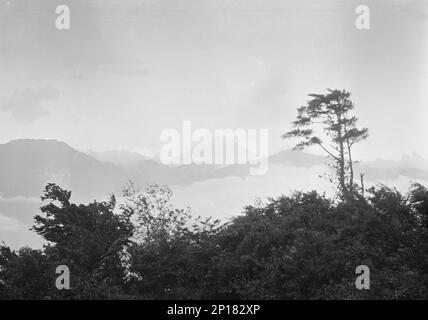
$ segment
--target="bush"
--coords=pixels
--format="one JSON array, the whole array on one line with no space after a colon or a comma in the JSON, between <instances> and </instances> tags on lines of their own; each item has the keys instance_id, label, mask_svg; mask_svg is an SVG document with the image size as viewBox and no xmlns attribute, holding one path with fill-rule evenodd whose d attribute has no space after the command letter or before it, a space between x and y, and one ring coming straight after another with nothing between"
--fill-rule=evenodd
<instances>
[{"instance_id":1,"label":"bush","mask_svg":"<svg viewBox=\"0 0 428 320\"><path fill-rule=\"evenodd\" d=\"M383 186L372 188L366 198L335 202L316 192L297 192L292 195L267 200L265 204L245 207L244 213L225 224L216 221L192 217L188 210L176 209L169 204L171 193L168 187L153 186L142 192L129 188L125 193L125 203L120 206L120 213L113 213L115 198L108 203L93 203L87 206L70 204L70 192L49 184L43 197L51 202L41 209L47 217L37 216L35 230L52 243L41 251L24 248L15 253L4 245L0 251L0 293L2 298L27 298L169 299L428 299L428 190L421 185L413 185L408 194L402 194L394 189ZM60 264L69 264L72 274L73 290L60 293L54 287L54 267ZM355 267L366 264L370 269L371 290L356 290L355 285Z\"/></svg>"}]
</instances>

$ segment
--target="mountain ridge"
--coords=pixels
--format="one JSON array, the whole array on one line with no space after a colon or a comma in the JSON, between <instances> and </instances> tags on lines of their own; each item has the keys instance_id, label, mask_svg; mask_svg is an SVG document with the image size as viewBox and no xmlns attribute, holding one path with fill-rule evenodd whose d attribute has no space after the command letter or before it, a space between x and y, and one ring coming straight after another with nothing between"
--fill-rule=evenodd
<instances>
[{"instance_id":1,"label":"mountain ridge","mask_svg":"<svg viewBox=\"0 0 428 320\"><path fill-rule=\"evenodd\" d=\"M250 164L238 165L228 165L221 167L210 165L200 165L168 166L146 157L127 151L109 151L110 161L98 159L92 155L74 148L62 141L51 139L18 139L0 145L0 192L4 197L23 196L40 196L45 184L49 182L55 182L60 184L65 188L70 188L74 193L83 198L100 196L113 192L120 192L130 179L137 184L153 183L183 186L211 179L220 179L228 177L236 177L244 179L249 175ZM356 164L356 171L365 172L368 179L391 179L401 175L412 179L419 178L428 180L428 162L417 154L412 156L404 155L400 161L378 159ZM306 168L326 164L328 158L322 156L304 152L288 150L283 150L269 156L269 165L286 165ZM121 159L122 154L126 160Z\"/></svg>"}]
</instances>

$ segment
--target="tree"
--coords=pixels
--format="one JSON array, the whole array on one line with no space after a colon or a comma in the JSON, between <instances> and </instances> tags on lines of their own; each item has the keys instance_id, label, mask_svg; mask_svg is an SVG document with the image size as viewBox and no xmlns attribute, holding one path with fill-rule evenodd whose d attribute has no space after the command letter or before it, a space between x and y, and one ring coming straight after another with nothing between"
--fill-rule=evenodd
<instances>
[{"instance_id":1,"label":"tree","mask_svg":"<svg viewBox=\"0 0 428 320\"><path fill-rule=\"evenodd\" d=\"M87 290L102 286L105 292L107 287L111 288L122 285L126 274L126 269L123 262L122 255L132 236L133 229L129 216L123 213L114 214L115 200L114 196L107 202L93 202L87 205L77 205L70 202L71 192L65 190L54 184L48 184L41 199L49 202L40 209L45 215L35 215L35 225L32 229L51 243L44 248L55 265L63 264L69 266L72 279L72 288L74 285L74 294L80 290L85 294L89 291L91 296L99 293Z\"/></svg>"},{"instance_id":2,"label":"tree","mask_svg":"<svg viewBox=\"0 0 428 320\"><path fill-rule=\"evenodd\" d=\"M70 193L53 184L47 186L44 199L51 201L41 209L47 214L44 218L38 216L36 230L52 243L39 250L25 248L15 251L0 244L0 299L100 299L104 298L199 299L426 299L428 295L428 188L415 183L406 195L392 188L381 186L370 188L366 197L350 201L335 202L316 192L296 192L289 196L283 195L245 208L243 214L222 225L215 221L195 219L189 216L180 219L182 211L173 207L169 202L171 191L166 187L151 186L144 191L128 190L129 202L121 213L112 212L114 201L78 206L70 203ZM70 268L71 290L57 290L54 284L56 279L55 268L64 263ZM355 267L363 264L370 268L370 290L358 290L355 286ZM142 228L137 242L126 242L133 237L129 219L131 211L144 217L137 226ZM129 276L125 278L120 254L125 245L128 253L127 270ZM168 228L159 230L161 220ZM145 232L148 223L150 232Z\"/></svg>"},{"instance_id":3,"label":"tree","mask_svg":"<svg viewBox=\"0 0 428 320\"><path fill-rule=\"evenodd\" d=\"M50 264L45 254L40 250L34 250L28 247L23 247L16 252L3 244L0 247L0 300L5 299L46 299L52 296L52 290L54 283L54 269Z\"/></svg>"},{"instance_id":4,"label":"tree","mask_svg":"<svg viewBox=\"0 0 428 320\"><path fill-rule=\"evenodd\" d=\"M221 226L218 219L211 221L211 218L205 219L199 216L193 217L188 206L184 209L174 207L171 203L171 199L173 194L171 188L167 186L161 186L157 184L153 184L149 185L142 191L136 188L131 182L123 192L124 203L120 205L121 211L127 216L131 217L134 224L133 241L137 243L146 243L164 241L177 237L185 236L195 232L200 233L213 232Z\"/></svg>"},{"instance_id":5,"label":"tree","mask_svg":"<svg viewBox=\"0 0 428 320\"><path fill-rule=\"evenodd\" d=\"M150 242L154 242L162 240L166 240L175 234L180 234L187 231L188 222L191 218L189 208L183 209L174 208L170 203L172 192L170 188L166 186L162 186L155 184L149 185L142 191L136 188L131 182L123 192L124 203L120 207L122 211L131 217L135 227L133 235L133 241L137 243Z\"/></svg>"},{"instance_id":6,"label":"tree","mask_svg":"<svg viewBox=\"0 0 428 320\"><path fill-rule=\"evenodd\" d=\"M210 270L211 265L210 260L215 250L210 241L221 227L220 221L208 218L194 217L190 214L190 208L183 209L174 207L171 203L172 191L168 186L162 186L155 184L147 186L144 190L136 189L132 183L124 190L123 198L124 202L120 207L123 212L131 217L135 227L132 242L128 249L130 268L130 284L140 298L161 299L187 299L202 298L205 287L206 272Z\"/></svg>"},{"instance_id":7,"label":"tree","mask_svg":"<svg viewBox=\"0 0 428 320\"><path fill-rule=\"evenodd\" d=\"M298 113L297 118L293 123L293 129L282 136L284 138L299 138L300 140L293 149L298 150L314 145L318 145L334 162L333 166L336 172L340 194L345 198L355 195L355 190L352 152L352 146L368 137L368 128L357 129L357 118L350 113L354 108L354 104L350 98L351 94L349 91L344 91L327 89L328 94L309 94L310 99L306 105L297 109Z\"/></svg>"}]
</instances>

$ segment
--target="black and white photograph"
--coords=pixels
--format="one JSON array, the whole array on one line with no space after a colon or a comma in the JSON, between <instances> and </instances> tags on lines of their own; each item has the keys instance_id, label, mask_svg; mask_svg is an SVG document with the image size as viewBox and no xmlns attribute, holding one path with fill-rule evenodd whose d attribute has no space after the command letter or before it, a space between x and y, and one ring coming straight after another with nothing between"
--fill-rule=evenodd
<instances>
[{"instance_id":1,"label":"black and white photograph","mask_svg":"<svg viewBox=\"0 0 428 320\"><path fill-rule=\"evenodd\" d=\"M288 300L428 300L428 0L0 0L0 300L142 300L182 301L168 304L161 312L170 319L201 318L206 314L244 318L264 311L259 301ZM184 302L211 300L210 309Z\"/></svg>"}]
</instances>

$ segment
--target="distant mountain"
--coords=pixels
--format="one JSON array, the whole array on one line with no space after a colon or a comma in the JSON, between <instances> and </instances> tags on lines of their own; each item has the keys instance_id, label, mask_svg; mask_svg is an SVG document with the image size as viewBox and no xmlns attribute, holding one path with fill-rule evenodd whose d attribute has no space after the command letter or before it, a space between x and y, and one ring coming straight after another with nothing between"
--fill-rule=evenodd
<instances>
[{"instance_id":1,"label":"distant mountain","mask_svg":"<svg viewBox=\"0 0 428 320\"><path fill-rule=\"evenodd\" d=\"M295 190L313 190L328 191L330 184L318 176L330 169L324 165L330 161L325 157L308 153L285 150L269 156L269 169L265 176L249 176L250 165L201 165L167 166L157 161L135 154L119 151L114 151L103 154L85 153L77 150L62 142L54 140L16 140L5 144L0 144L0 240L14 245L15 248L28 244L42 246L41 238L29 231L35 214L39 213L41 193L47 183L54 182L72 191L72 200L77 203L104 199L110 193L119 194L129 180L142 187L147 183L167 184L173 187L175 200L179 206L191 206L195 213L217 217L229 217L240 212L240 208L250 203L254 197L265 197L277 195ZM365 172L366 186L381 182L395 186L408 187L408 182L417 180L428 181L428 162L417 154L403 156L399 161L381 159L358 163L355 167L355 177L359 179L359 172Z\"/></svg>"},{"instance_id":2,"label":"distant mountain","mask_svg":"<svg viewBox=\"0 0 428 320\"><path fill-rule=\"evenodd\" d=\"M80 152L64 143L54 140L16 140L0 145L0 192L5 198L19 195L26 196L39 196L47 182L56 182L72 190L79 195L101 195L114 190L119 185L123 184L125 180L125 170L114 164L101 162L84 153Z\"/></svg>"},{"instance_id":3,"label":"distant mountain","mask_svg":"<svg viewBox=\"0 0 428 320\"><path fill-rule=\"evenodd\" d=\"M357 162L354 166L355 176L358 177L360 173L364 173L366 181L375 183L391 181L400 177L404 177L410 180L421 180L428 181L428 161L416 153L410 155L406 154L398 161L382 159L378 159L370 161ZM289 166L299 168L310 168L314 166L332 164L332 160L324 156L317 155L299 151L284 150L269 156L269 168L276 165L285 166ZM240 177L243 178L248 176L250 165L232 165L215 170L208 176L211 178L216 178L230 176ZM326 166L326 171L331 171L330 167Z\"/></svg>"},{"instance_id":4,"label":"distant mountain","mask_svg":"<svg viewBox=\"0 0 428 320\"><path fill-rule=\"evenodd\" d=\"M20 196L33 197L39 197L45 185L50 182L56 182L65 188L69 188L80 199L89 199L120 191L130 179L138 184L157 182L161 184L188 184L199 180L199 177L205 177L211 168L204 166L194 166L172 167L166 166L151 160L141 159L137 162L135 157L128 165L99 160L89 155L79 151L62 142L54 140L15 140L5 144L0 144L0 194L6 197ZM108 153L110 157L118 153Z\"/></svg>"},{"instance_id":5,"label":"distant mountain","mask_svg":"<svg viewBox=\"0 0 428 320\"><path fill-rule=\"evenodd\" d=\"M328 159L324 156L317 155L299 151L288 150L284 150L277 153L269 157L269 164L273 164L277 163L300 167L312 167L312 166L325 164Z\"/></svg>"},{"instance_id":6,"label":"distant mountain","mask_svg":"<svg viewBox=\"0 0 428 320\"><path fill-rule=\"evenodd\" d=\"M110 162L114 164L120 165L124 167L129 167L136 166L142 162L147 160L151 160L152 158L143 155L135 152L131 152L123 150L113 150L102 152L98 152L90 150L85 152L90 156L100 161L106 162Z\"/></svg>"},{"instance_id":7,"label":"distant mountain","mask_svg":"<svg viewBox=\"0 0 428 320\"><path fill-rule=\"evenodd\" d=\"M87 154L77 150L62 142L54 140L15 140L5 144L0 144L0 195L7 198L16 196L39 197L45 185L50 182L54 182L73 191L73 195L80 199L86 199L90 200L114 192L120 192L130 179L137 184L154 183L174 185L187 185L197 181L203 181L213 176L220 178L226 175L223 173L213 174L217 167L208 165L167 166L152 160L148 160L137 154L122 152L109 152L102 154Z\"/></svg>"},{"instance_id":8,"label":"distant mountain","mask_svg":"<svg viewBox=\"0 0 428 320\"><path fill-rule=\"evenodd\" d=\"M400 177L400 176L405 177L410 180L421 180L428 181L428 162L419 155L415 153L408 155L403 155L401 159L397 161L382 159L377 159L373 161L362 162L356 165L357 170L365 173L365 175L369 181L391 181Z\"/></svg>"},{"instance_id":9,"label":"distant mountain","mask_svg":"<svg viewBox=\"0 0 428 320\"><path fill-rule=\"evenodd\" d=\"M62 142L54 140L15 140L5 144L0 144L0 194L6 197L20 196L31 197L39 197L46 183L55 182L66 188L72 190L74 195L81 199L91 199L107 195L112 192L120 192L130 179L140 186L146 183L154 183L183 186L212 179L222 179L228 177L246 178L249 174L250 165L231 165L220 167L213 165L203 165L167 166L138 154L124 151L111 151L103 153L97 153L91 152L87 154L77 150ZM406 155L400 161L378 160L360 163L356 167L356 172L365 172L367 181L385 180L392 179L402 176L412 179L419 179L428 180L428 162L418 155ZM269 166L288 166L300 168L309 168L327 163L327 158L318 155L288 150L284 150L269 157Z\"/></svg>"}]
</instances>

